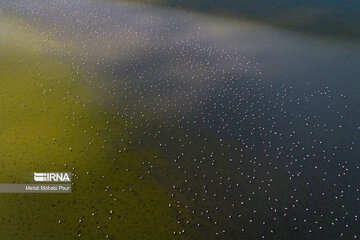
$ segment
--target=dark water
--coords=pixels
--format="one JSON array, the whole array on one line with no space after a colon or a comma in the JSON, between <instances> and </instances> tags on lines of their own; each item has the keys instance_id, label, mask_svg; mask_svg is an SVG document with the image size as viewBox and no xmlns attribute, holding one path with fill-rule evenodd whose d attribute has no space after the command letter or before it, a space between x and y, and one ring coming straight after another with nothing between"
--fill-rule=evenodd
<instances>
[{"instance_id":1,"label":"dark water","mask_svg":"<svg viewBox=\"0 0 360 240\"><path fill-rule=\"evenodd\" d=\"M159 167L152 162L143 161L152 176L163 185L171 199L170 208L174 210L180 227L189 239L359 239L360 195L359 191L360 117L360 46L354 43L333 41L275 29L256 24L226 20L154 7L137 7L120 4L80 1L56 1L51 3L42 1L4 1L0 5L6 13L28 20L37 31L63 41L68 51L49 50L49 54L55 55L60 59L71 59L85 70L102 79L105 92L99 91L96 96L108 107L130 119L133 129L124 131L129 137L128 148L139 151L154 151L164 164ZM114 232L114 239L122 239L121 232ZM110 143L116 144L119 140L111 137ZM185 235L177 231L174 236ZM111 174L113 183L118 180Z\"/></svg>"},{"instance_id":2,"label":"dark water","mask_svg":"<svg viewBox=\"0 0 360 240\"><path fill-rule=\"evenodd\" d=\"M262 0L258 1L240 0L128 0L128 2L137 2L148 3L181 8L207 13L214 13L220 15L231 17L236 17L254 20L265 23L283 27L293 30L299 30L303 32L315 34L321 34L334 37L345 38L356 40L360 40L360 4L357 0L345 1L338 0L334 1L318 0L302 1L298 0L270 1Z\"/></svg>"}]
</instances>

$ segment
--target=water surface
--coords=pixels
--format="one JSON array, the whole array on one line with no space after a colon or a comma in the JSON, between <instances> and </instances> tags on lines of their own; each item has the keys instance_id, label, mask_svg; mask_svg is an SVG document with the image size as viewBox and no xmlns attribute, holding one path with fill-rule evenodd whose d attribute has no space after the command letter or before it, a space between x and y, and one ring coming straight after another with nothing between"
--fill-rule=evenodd
<instances>
[{"instance_id":1,"label":"water surface","mask_svg":"<svg viewBox=\"0 0 360 240\"><path fill-rule=\"evenodd\" d=\"M36 34L59 43L43 45L44 54L62 62L67 62L96 82L73 80L81 86L87 86L96 110L87 114L90 124L72 127L75 132L67 134L64 143L77 136L76 130L98 133L102 139L94 150L82 149L83 158L73 157L65 147L59 153L67 152L67 159L81 172L71 199L75 201L69 211L76 212L79 216L64 212L62 218L68 219L67 236L80 229L84 237L96 236L97 225L101 225L100 236L116 239L138 239L146 236L150 239L169 239L175 236L193 239L326 239L334 237L348 239L359 237L358 221L359 209L359 153L360 113L359 108L360 46L355 43L318 38L250 23L199 15L171 9L91 1L56 1L50 2L38 1L3 1L0 5L4 16L28 26ZM91 216L95 207L102 213L88 223L74 224L82 216ZM104 194L84 192L94 184L98 187L103 180ZM16 217L6 213L3 222L15 227ZM120 201L113 201L106 191L106 187L113 189ZM89 143L94 136L88 138L81 135L77 143ZM112 220L108 221L109 208L117 209L111 215ZM62 227L55 220L62 216L57 216L49 223ZM87 171L96 171L97 175L86 176ZM97 122L97 131L90 129ZM130 188L136 192L126 195ZM148 229L141 234L138 229ZM102 146L108 150L102 154Z\"/></svg>"}]
</instances>

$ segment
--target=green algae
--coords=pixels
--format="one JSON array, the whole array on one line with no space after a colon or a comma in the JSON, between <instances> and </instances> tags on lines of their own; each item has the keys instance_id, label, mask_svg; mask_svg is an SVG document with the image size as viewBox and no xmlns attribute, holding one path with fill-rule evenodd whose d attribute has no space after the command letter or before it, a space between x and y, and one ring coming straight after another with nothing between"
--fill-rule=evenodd
<instances>
[{"instance_id":1,"label":"green algae","mask_svg":"<svg viewBox=\"0 0 360 240\"><path fill-rule=\"evenodd\" d=\"M101 239L107 236L111 239L169 239L173 231L181 231L175 211L168 207L171 198L166 194L166 187L149 175L143 162L156 161L154 151L128 147L126 143L129 137L126 129L132 129L131 122L98 100L111 101L106 94L99 97L94 89L100 91L102 84L100 80L82 72L77 68L50 58L36 42L40 41L42 45L47 43L38 39L33 41L33 35L1 26L0 59L0 183L22 183L31 182L32 172L61 171L69 171L73 173L73 192L69 194L0 194L0 239L74 239L79 237L86 239Z\"/></svg>"}]
</instances>

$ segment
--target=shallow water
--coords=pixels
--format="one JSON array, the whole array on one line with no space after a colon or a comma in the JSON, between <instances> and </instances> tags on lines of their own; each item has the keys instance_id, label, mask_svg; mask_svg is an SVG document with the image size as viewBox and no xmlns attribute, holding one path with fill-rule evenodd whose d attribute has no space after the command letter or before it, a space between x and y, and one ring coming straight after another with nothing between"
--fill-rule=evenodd
<instances>
[{"instance_id":1,"label":"shallow water","mask_svg":"<svg viewBox=\"0 0 360 240\"><path fill-rule=\"evenodd\" d=\"M31 238L48 239L59 239L84 237L89 239L114 238L120 231L123 238L143 239L164 238L179 228L176 223L175 212L168 208L169 198L166 194L166 189L148 175L142 161L153 161L155 152L135 149L126 149L128 138L124 130L133 128L127 119L115 112L96 99L94 88L101 88L101 82L92 76L81 72L76 66L55 60L46 54L36 42L46 45L49 43L40 37L36 39L21 25L16 25L2 17L0 72L1 105L0 112L1 119L0 136L1 172L0 177L2 183L22 183L31 181L31 171L71 171L73 175L73 193L67 195L41 194L2 194L0 198L0 239L26 239ZM141 231L137 228L141 223Z\"/></svg>"},{"instance_id":2,"label":"shallow water","mask_svg":"<svg viewBox=\"0 0 360 240\"><path fill-rule=\"evenodd\" d=\"M146 236L150 239L171 239L173 235L193 239L328 239L334 237L348 239L359 237L358 221L359 209L359 154L360 112L359 107L360 47L353 43L334 41L278 30L247 22L235 22L173 10L151 7L140 7L108 2L68 1L3 1L0 5L4 16L15 25L27 26L35 36L41 36L42 58L51 58L66 65L45 65L18 83L36 85L42 81L46 87L31 91L27 99L36 99L51 88L69 100L65 105L60 98L34 102L29 112L34 113L43 103L51 114L34 114L40 125L21 131L30 121L24 121L3 135L7 144L0 148L8 153L1 164L7 173L21 175L25 171L31 173L30 164L40 164L36 168L55 162L53 170L64 170L64 163L80 178L75 180L74 193L64 197L48 196L48 201L58 202L66 198L62 206L72 205L65 211L54 205L52 215L44 218L56 236L75 236L79 230L84 238L109 236L114 239L138 239ZM24 213L20 211L13 215L7 211L41 196L18 196L18 202L13 201L17 196L8 196L1 199L8 208L0 210L6 238L28 223L16 220ZM22 100L19 85L14 85L11 94L3 95L10 105ZM53 69L70 75L47 74L35 79L37 72ZM8 64L22 68L17 62L25 53L20 51L14 61L4 60L1 66ZM10 170L7 162L19 158L24 159ZM24 112L11 108L8 112L24 119ZM56 80L70 79L60 86L47 85ZM28 136L32 145L23 144L20 136ZM29 163L28 156L36 156L43 152L42 157ZM44 128L49 136L35 140ZM87 102L86 110L72 108ZM54 134L62 141L53 145L52 139ZM26 213L37 219L40 213L30 211ZM23 228L22 234L32 234L30 228ZM68 98L66 89L74 92ZM49 205L44 205L43 211L48 212ZM11 75L17 71L7 71L6 76ZM80 72L72 82L72 74ZM13 119L3 119L9 125ZM15 151L21 145L25 151ZM95 219L91 214L96 208ZM10 40L2 45L8 47ZM3 179L14 179L10 175Z\"/></svg>"}]
</instances>

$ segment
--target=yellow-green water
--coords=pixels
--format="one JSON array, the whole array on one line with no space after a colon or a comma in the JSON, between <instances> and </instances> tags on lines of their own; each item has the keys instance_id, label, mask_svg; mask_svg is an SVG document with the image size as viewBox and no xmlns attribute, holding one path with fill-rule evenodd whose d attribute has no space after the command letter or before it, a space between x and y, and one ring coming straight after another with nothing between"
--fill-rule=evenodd
<instances>
[{"instance_id":1,"label":"yellow-green water","mask_svg":"<svg viewBox=\"0 0 360 240\"><path fill-rule=\"evenodd\" d=\"M3 21L0 28L0 183L24 183L30 181L32 171L69 171L73 172L73 192L69 194L0 194L0 239L75 239L79 237L86 239L103 239L108 235L110 239L168 239L173 231L181 231L174 211L167 206L172 200L166 192L167 188L149 175L143 162L150 162L160 168L162 163L155 158L156 153L142 149L129 148L126 143L129 138L124 130L132 128L129 120L121 117L121 113L114 112L102 102L94 89L101 89L101 79L92 78L90 74L83 74L73 66L53 59L46 55L45 46L58 44L40 38L21 28ZM104 94L101 99L105 101L112 100Z\"/></svg>"}]
</instances>

